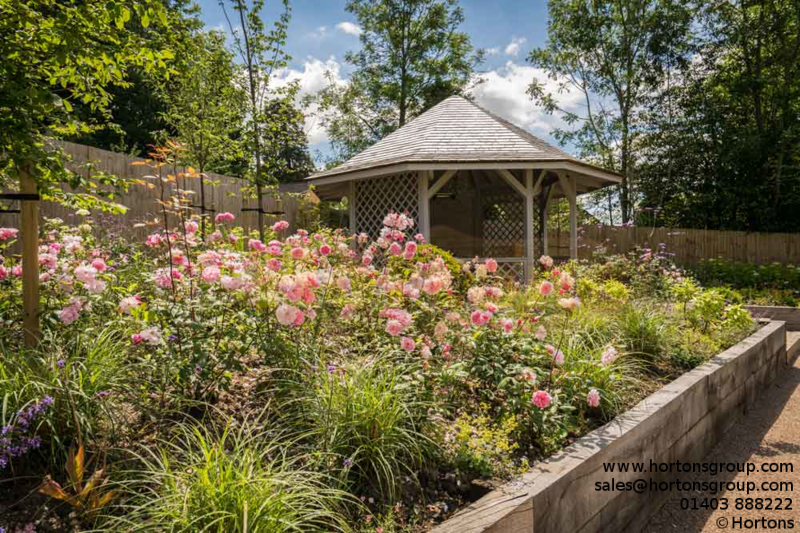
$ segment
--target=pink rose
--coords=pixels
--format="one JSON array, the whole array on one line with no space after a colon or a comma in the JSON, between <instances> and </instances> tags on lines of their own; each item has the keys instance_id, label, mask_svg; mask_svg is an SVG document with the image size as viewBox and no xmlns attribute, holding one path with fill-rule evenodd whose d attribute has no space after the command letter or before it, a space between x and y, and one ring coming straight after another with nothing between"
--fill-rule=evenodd
<instances>
[{"instance_id":1,"label":"pink rose","mask_svg":"<svg viewBox=\"0 0 800 533\"><path fill-rule=\"evenodd\" d=\"M219 223L231 222L235 220L235 216L232 213L228 212L224 212L216 215L215 220L216 223L221 224Z\"/></svg>"},{"instance_id":2,"label":"pink rose","mask_svg":"<svg viewBox=\"0 0 800 533\"><path fill-rule=\"evenodd\" d=\"M216 282L220 277L220 270L216 265L211 265L206 267L202 270L201 277L204 281L211 284Z\"/></svg>"},{"instance_id":3,"label":"pink rose","mask_svg":"<svg viewBox=\"0 0 800 533\"><path fill-rule=\"evenodd\" d=\"M589 392L586 399L587 403L590 407L595 408L599 406L601 398L600 393L596 389L592 388Z\"/></svg>"},{"instance_id":4,"label":"pink rose","mask_svg":"<svg viewBox=\"0 0 800 533\"><path fill-rule=\"evenodd\" d=\"M498 264L496 260L490 258L486 260L485 264L488 271L488 272L492 273L496 272L498 268Z\"/></svg>"},{"instance_id":5,"label":"pink rose","mask_svg":"<svg viewBox=\"0 0 800 533\"><path fill-rule=\"evenodd\" d=\"M282 221L275 222L272 227L273 231L278 232L285 230L289 228L289 222L284 220L280 220Z\"/></svg>"},{"instance_id":6,"label":"pink rose","mask_svg":"<svg viewBox=\"0 0 800 533\"><path fill-rule=\"evenodd\" d=\"M0 228L0 241L4 241L16 238L18 234L19 230L15 228Z\"/></svg>"},{"instance_id":7,"label":"pink rose","mask_svg":"<svg viewBox=\"0 0 800 533\"><path fill-rule=\"evenodd\" d=\"M409 337L402 337L400 341L401 348L407 352L411 352L414 350L415 346L415 341Z\"/></svg>"},{"instance_id":8,"label":"pink rose","mask_svg":"<svg viewBox=\"0 0 800 533\"><path fill-rule=\"evenodd\" d=\"M539 408L544 409L548 407L551 403L551 396L546 392L541 390L537 390L533 395L531 400L534 405Z\"/></svg>"},{"instance_id":9,"label":"pink rose","mask_svg":"<svg viewBox=\"0 0 800 533\"><path fill-rule=\"evenodd\" d=\"M329 255L332 251L332 250L331 246L327 244L324 244L320 246L320 253L324 256L325 256Z\"/></svg>"},{"instance_id":10,"label":"pink rose","mask_svg":"<svg viewBox=\"0 0 800 533\"><path fill-rule=\"evenodd\" d=\"M91 266L99 272L104 272L107 268L107 266L105 262L102 258L96 258L91 262Z\"/></svg>"},{"instance_id":11,"label":"pink rose","mask_svg":"<svg viewBox=\"0 0 800 533\"><path fill-rule=\"evenodd\" d=\"M546 296L552 293L552 292L554 288L553 284L549 281L546 281L546 280L541 283L539 287L539 291L542 296Z\"/></svg>"}]
</instances>

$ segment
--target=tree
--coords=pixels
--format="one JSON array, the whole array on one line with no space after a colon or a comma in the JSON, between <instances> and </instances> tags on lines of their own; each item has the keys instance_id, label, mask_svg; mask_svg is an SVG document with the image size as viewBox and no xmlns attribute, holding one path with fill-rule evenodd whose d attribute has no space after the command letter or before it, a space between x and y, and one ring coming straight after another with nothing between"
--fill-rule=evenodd
<instances>
[{"instance_id":1,"label":"tree","mask_svg":"<svg viewBox=\"0 0 800 533\"><path fill-rule=\"evenodd\" d=\"M236 70L232 54L225 46L225 35L219 32L198 31L191 39L186 42L181 54L186 56L182 63L180 75L165 81L160 87L161 98L167 107L161 118L169 129L163 133L165 139L175 138L181 143L180 158L184 164L196 167L201 176L200 189L200 208L202 215L202 231L205 235L206 203L204 173L222 166L240 151L235 138L244 120L245 93L235 82Z\"/></svg>"},{"instance_id":2,"label":"tree","mask_svg":"<svg viewBox=\"0 0 800 533\"><path fill-rule=\"evenodd\" d=\"M442 100L455 94L466 95L474 79L474 68L483 60L483 51L475 50L468 35L458 30L465 18L457 0L349 0L346 10L355 16L362 30L360 37L361 51L348 53L345 60L356 68L347 85L331 84L318 95L321 118L339 158L345 159L375 142Z\"/></svg>"},{"instance_id":3,"label":"tree","mask_svg":"<svg viewBox=\"0 0 800 533\"><path fill-rule=\"evenodd\" d=\"M244 71L242 83L247 93L247 115L244 140L253 158L254 171L251 177L256 189L259 207L258 214L259 231L263 240L264 234L264 214L262 207L263 187L269 183L269 173L276 161L267 157L265 135L271 135L279 126L280 117L276 117L268 113L269 106L274 99L286 94L285 90L270 85L272 74L278 69L285 67L289 58L283 49L286 40L288 24L290 19L290 8L288 0L283 0L284 10L274 23L271 31L266 31L261 15L264 4L263 0L220 0L234 42L234 46L240 57ZM236 23L231 19L226 8L226 1L231 4L236 14Z\"/></svg>"},{"instance_id":4,"label":"tree","mask_svg":"<svg viewBox=\"0 0 800 533\"><path fill-rule=\"evenodd\" d=\"M583 157L597 161L606 167L623 175L620 191L621 220L625 223L631 220L634 195L631 190L635 169L639 113L664 78L665 72L677 62L684 61L688 45L687 37L692 20L691 9L681 0L550 0L549 5L548 41L545 47L532 51L528 59L533 65L545 70L551 78L557 81L558 91L577 91L583 98L585 115L559 107L557 95L547 91L544 84L535 79L528 90L536 103L550 113L558 112L572 129L558 129L553 133L561 143L575 145Z\"/></svg>"},{"instance_id":5,"label":"tree","mask_svg":"<svg viewBox=\"0 0 800 533\"><path fill-rule=\"evenodd\" d=\"M642 137L641 177L643 201L657 217L655 222L681 227L758 231L799 231L800 223L796 215L800 210L800 49L800 3L791 0L715 1L702 2L695 24L699 27L694 61L674 73L669 84L664 86L648 111L648 122L652 124Z\"/></svg>"}]
</instances>

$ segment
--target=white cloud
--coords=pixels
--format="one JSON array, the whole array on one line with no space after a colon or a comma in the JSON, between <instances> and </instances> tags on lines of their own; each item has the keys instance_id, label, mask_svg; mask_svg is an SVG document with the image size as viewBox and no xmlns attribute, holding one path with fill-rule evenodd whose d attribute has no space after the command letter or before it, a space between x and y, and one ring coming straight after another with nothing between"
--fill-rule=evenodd
<instances>
[{"instance_id":1,"label":"white cloud","mask_svg":"<svg viewBox=\"0 0 800 533\"><path fill-rule=\"evenodd\" d=\"M526 42L527 38L519 38L513 37L511 41L505 48L505 54L513 56L517 56L520 50L522 45Z\"/></svg>"},{"instance_id":2,"label":"white cloud","mask_svg":"<svg viewBox=\"0 0 800 533\"><path fill-rule=\"evenodd\" d=\"M320 26L314 31L309 33L310 37L317 40L321 40L327 37L328 26Z\"/></svg>"},{"instance_id":3,"label":"white cloud","mask_svg":"<svg viewBox=\"0 0 800 533\"><path fill-rule=\"evenodd\" d=\"M344 21L336 24L336 29L346 34L356 36L361 35L362 31L361 27L351 22Z\"/></svg>"},{"instance_id":4,"label":"white cloud","mask_svg":"<svg viewBox=\"0 0 800 533\"><path fill-rule=\"evenodd\" d=\"M492 47L485 50L486 54L489 56L499 55L500 51L500 47L494 46L496 47Z\"/></svg>"},{"instance_id":5,"label":"white cloud","mask_svg":"<svg viewBox=\"0 0 800 533\"><path fill-rule=\"evenodd\" d=\"M342 78L341 65L333 56L324 61L309 56L304 63L301 70L289 68L283 69L273 75L273 80L276 86L280 87L296 81L299 85L297 99L299 100L310 94L313 94L328 86L329 81L325 74L330 72L330 81L339 85L347 82ZM315 105L306 110L306 119L305 128L310 144L316 144L328 140L327 133L319 124L316 114Z\"/></svg>"},{"instance_id":6,"label":"white cloud","mask_svg":"<svg viewBox=\"0 0 800 533\"><path fill-rule=\"evenodd\" d=\"M473 91L477 103L500 116L540 136L547 137L554 127L562 127L566 124L556 115L548 115L541 108L537 108L526 91L531 82L536 79L545 85L545 90L555 94L561 108L579 112L582 104L582 96L577 90L559 92L557 82L547 77L545 71L537 68L508 61L503 67L480 74L483 83L479 84Z\"/></svg>"}]
</instances>

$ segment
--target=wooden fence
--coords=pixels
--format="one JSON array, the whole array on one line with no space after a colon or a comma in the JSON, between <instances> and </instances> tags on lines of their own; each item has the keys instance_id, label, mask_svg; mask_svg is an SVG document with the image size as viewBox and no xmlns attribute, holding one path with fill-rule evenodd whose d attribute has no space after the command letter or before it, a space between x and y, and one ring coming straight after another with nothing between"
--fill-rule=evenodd
<instances>
[{"instance_id":1,"label":"wooden fence","mask_svg":"<svg viewBox=\"0 0 800 533\"><path fill-rule=\"evenodd\" d=\"M69 142L59 142L60 147L73 159L68 168L85 176L92 172L85 164L91 161L94 171L103 171L128 180L138 179L155 186L134 185L114 201L128 208L125 214L116 215L93 213L98 229L135 239L141 239L153 231L153 226L161 223L161 210L157 201L160 195L158 181L144 177L154 175L154 169L147 165L133 164L145 161L139 158ZM258 205L254 195L245 193L248 183L242 179L206 172L205 185L206 208L211 219L216 213L231 212L236 216L237 223L247 231L257 229L258 213L254 210ZM312 193L286 193L273 190L262 199L262 210L274 214L266 216L266 223L271 223L278 220L288 220L292 229L304 225L303 212L307 202L318 203L318 198ZM200 178L182 178L168 185L167 197L177 188L194 191L193 200L194 212L200 214ZM76 220L75 211L52 202L41 202L40 218L60 218L68 222ZM0 226L10 225L18 228L16 214L0 213ZM175 169L163 167L163 176L186 171L182 166Z\"/></svg>"},{"instance_id":2,"label":"wooden fence","mask_svg":"<svg viewBox=\"0 0 800 533\"><path fill-rule=\"evenodd\" d=\"M678 265L691 265L706 259L724 259L759 264L779 263L800 265L800 233L758 233L750 232L638 227L586 226L579 229L579 258L589 258L598 246L603 246L611 252L624 253L640 248L663 249ZM548 253L555 257L569 257L569 234L565 231L551 230L548 234Z\"/></svg>"}]
</instances>

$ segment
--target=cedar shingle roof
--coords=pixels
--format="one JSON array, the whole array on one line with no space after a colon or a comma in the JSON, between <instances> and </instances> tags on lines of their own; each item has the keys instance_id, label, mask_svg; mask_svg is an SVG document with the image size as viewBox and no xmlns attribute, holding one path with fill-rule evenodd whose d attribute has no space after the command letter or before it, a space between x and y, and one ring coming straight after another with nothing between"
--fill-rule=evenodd
<instances>
[{"instance_id":1,"label":"cedar shingle roof","mask_svg":"<svg viewBox=\"0 0 800 533\"><path fill-rule=\"evenodd\" d=\"M367 149L335 168L312 175L308 180L338 175L356 171L402 163L489 162L568 161L585 165L585 163L462 97L452 96L443 101Z\"/></svg>"}]
</instances>

